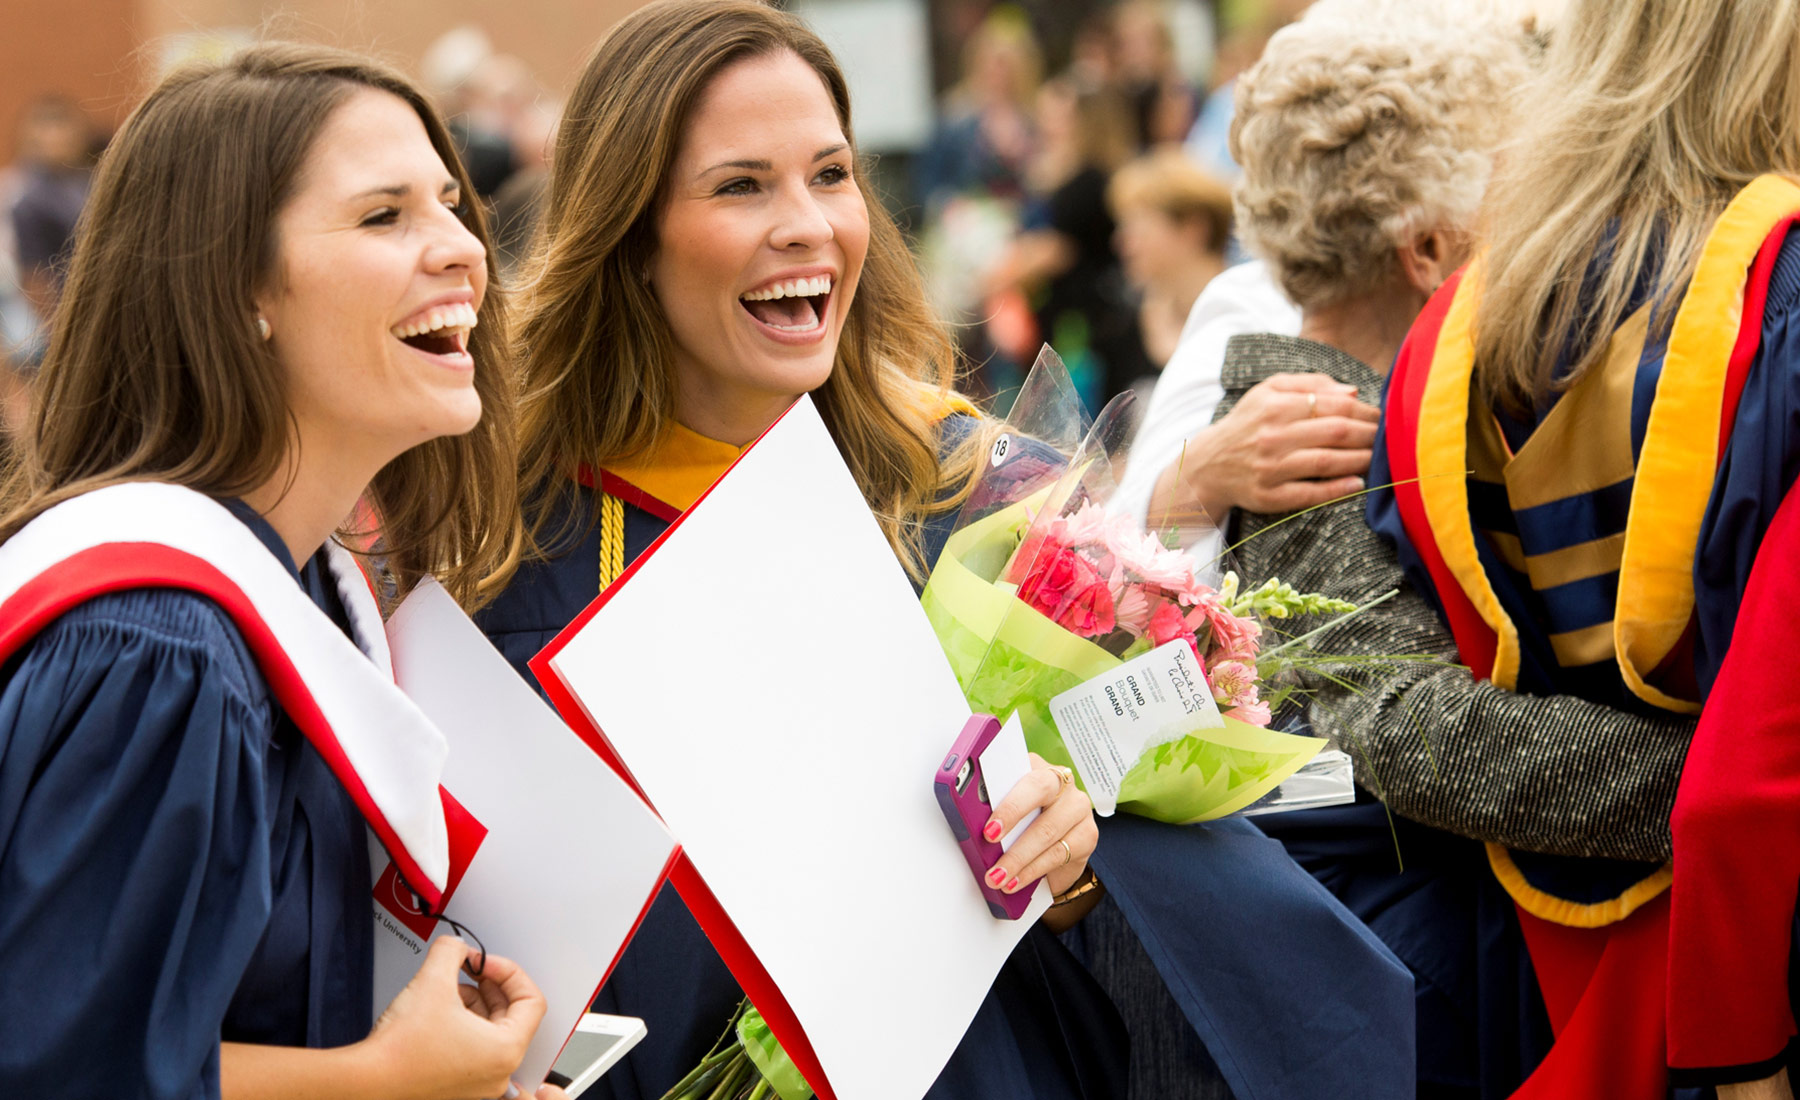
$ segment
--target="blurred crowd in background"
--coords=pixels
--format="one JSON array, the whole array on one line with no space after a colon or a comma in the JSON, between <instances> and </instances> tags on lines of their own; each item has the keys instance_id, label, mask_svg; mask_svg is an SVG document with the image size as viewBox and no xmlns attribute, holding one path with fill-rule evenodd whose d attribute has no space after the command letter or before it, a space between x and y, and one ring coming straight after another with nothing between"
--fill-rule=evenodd
<instances>
[{"instance_id":1,"label":"blurred crowd in background","mask_svg":"<svg viewBox=\"0 0 1800 1100\"><path fill-rule=\"evenodd\" d=\"M928 287L943 316L956 325L970 369L966 388L1003 408L1044 342L1061 353L1090 411L1124 390L1137 390L1141 408L1201 289L1240 255L1232 239L1231 188L1236 172L1228 147L1233 78L1256 60L1269 36L1303 11L1307 0L799 0L787 5L820 25L821 33L861 25L865 44L834 42L855 83L858 55L870 57L869 68L901 66L930 97L924 126L882 119L884 97L860 92L858 126L885 199L912 238ZM0 166L0 412L9 431L19 423L93 165L106 145L106 114L58 87L45 87L18 113L9 163ZM547 86L524 60L498 51L481 25L446 28L411 66L449 117L473 179L495 221L503 277L528 249L565 89ZM878 56L896 21L918 25L897 56ZM223 48L219 37L189 36L190 50ZM182 49L164 49L160 67L180 63Z\"/></svg>"}]
</instances>

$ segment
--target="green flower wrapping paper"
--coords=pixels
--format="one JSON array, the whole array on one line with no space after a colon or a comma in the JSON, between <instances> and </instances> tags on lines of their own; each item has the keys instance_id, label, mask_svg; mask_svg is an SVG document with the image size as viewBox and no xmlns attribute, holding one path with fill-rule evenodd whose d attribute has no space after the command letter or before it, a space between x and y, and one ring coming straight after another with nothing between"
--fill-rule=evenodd
<instances>
[{"instance_id":1,"label":"green flower wrapping paper","mask_svg":"<svg viewBox=\"0 0 1800 1100\"><path fill-rule=\"evenodd\" d=\"M1117 671L1125 659L1067 630L1020 599L1016 587L1002 579L1033 521L1033 508L1043 508L1050 494L1046 491L976 521L949 537L920 600L973 711L1005 718L1018 714L1030 749L1049 762L1073 767L1085 790L1089 784L1079 759L1066 743L1051 713L1051 701L1065 692ZM1149 746L1127 771L1118 791L1117 809L1156 820L1182 824L1216 819L1246 808L1307 763L1326 743L1321 739L1281 733L1221 715L1222 725L1194 728L1173 739Z\"/></svg>"}]
</instances>

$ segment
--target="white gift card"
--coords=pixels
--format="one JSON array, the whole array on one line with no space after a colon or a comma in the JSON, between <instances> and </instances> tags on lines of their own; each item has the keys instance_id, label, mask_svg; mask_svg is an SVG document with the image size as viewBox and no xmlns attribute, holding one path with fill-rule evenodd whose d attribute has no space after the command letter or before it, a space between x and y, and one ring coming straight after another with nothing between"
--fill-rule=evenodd
<instances>
[{"instance_id":1,"label":"white gift card","mask_svg":"<svg viewBox=\"0 0 1800 1100\"><path fill-rule=\"evenodd\" d=\"M1097 813L1108 817L1115 811L1122 782L1144 752L1201 728L1223 728L1224 722L1191 645L1180 638L1121 664L1115 669L1052 698L1050 711Z\"/></svg>"},{"instance_id":2,"label":"white gift card","mask_svg":"<svg viewBox=\"0 0 1800 1100\"><path fill-rule=\"evenodd\" d=\"M1031 765L1020 719L1015 712L1003 725L980 755L981 770L993 805L997 808L1008 792L1030 772ZM1011 832L1001 840L1002 851L1008 851L1027 827L1036 820L1041 811L1034 809L1024 816ZM1040 884L1041 891L1048 887Z\"/></svg>"}]
</instances>

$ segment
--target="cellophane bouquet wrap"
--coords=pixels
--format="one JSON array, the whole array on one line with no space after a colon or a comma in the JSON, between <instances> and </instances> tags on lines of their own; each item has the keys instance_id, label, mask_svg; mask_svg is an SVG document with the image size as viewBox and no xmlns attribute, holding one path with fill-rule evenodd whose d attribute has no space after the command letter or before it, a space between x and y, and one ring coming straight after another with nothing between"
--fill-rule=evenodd
<instances>
[{"instance_id":1,"label":"cellophane bouquet wrap","mask_svg":"<svg viewBox=\"0 0 1800 1100\"><path fill-rule=\"evenodd\" d=\"M1102 816L1120 810L1166 822L1195 823L1247 810L1315 757L1326 742L1269 728L1270 710L1259 670L1266 617L1354 611L1351 604L1292 591L1273 577L1251 588L1221 563L1197 561L1182 549L1210 519L1191 516L1187 529L1147 530L1133 518L1107 509L1130 429L1128 397L1115 400L1090 424L1055 353L1045 348L989 452L921 598L973 711L1021 718L1029 748L1050 762L1070 766Z\"/></svg>"},{"instance_id":2,"label":"cellophane bouquet wrap","mask_svg":"<svg viewBox=\"0 0 1800 1100\"><path fill-rule=\"evenodd\" d=\"M809 1100L815 1094L789 1056L784 1051L759 1013L747 998L740 1003L729 1026L706 1057L663 1096L663 1100Z\"/></svg>"}]
</instances>

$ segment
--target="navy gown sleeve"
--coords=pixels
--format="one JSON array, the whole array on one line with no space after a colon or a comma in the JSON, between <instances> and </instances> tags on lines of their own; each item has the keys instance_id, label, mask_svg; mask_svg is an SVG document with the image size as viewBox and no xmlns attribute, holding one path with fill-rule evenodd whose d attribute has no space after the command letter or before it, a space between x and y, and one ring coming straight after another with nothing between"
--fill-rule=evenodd
<instances>
[{"instance_id":1,"label":"navy gown sleeve","mask_svg":"<svg viewBox=\"0 0 1800 1100\"><path fill-rule=\"evenodd\" d=\"M217 1097L221 1023L271 912L269 830L263 759L275 715L238 635L214 604L185 592L140 590L95 598L52 623L0 673L0 946L6 972L7 1025L0 1031L0 1096Z\"/></svg>"},{"instance_id":2,"label":"navy gown sleeve","mask_svg":"<svg viewBox=\"0 0 1800 1100\"><path fill-rule=\"evenodd\" d=\"M1738 404L1736 421L1709 502L1696 555L1694 573L1698 627L1694 668L1702 691L1708 694L1734 633L1738 613L1760 545L1788 491L1800 473L1800 230L1791 230L1782 245L1769 281L1759 348Z\"/></svg>"}]
</instances>

